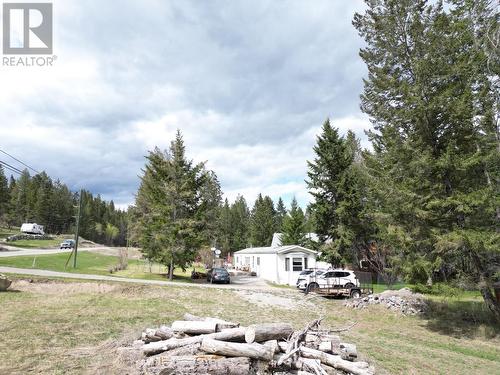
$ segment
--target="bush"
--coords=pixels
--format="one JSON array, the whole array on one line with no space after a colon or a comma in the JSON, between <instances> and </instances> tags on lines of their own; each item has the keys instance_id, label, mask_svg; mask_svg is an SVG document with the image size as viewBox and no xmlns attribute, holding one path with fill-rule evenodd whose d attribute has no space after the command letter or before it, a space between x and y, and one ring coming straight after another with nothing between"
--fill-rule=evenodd
<instances>
[{"instance_id":1,"label":"bush","mask_svg":"<svg viewBox=\"0 0 500 375\"><path fill-rule=\"evenodd\" d=\"M454 297L458 296L461 292L460 290L448 284L444 283L437 283L432 286L425 285L418 283L411 288L413 292L417 293L435 295L439 295L447 297Z\"/></svg>"}]
</instances>

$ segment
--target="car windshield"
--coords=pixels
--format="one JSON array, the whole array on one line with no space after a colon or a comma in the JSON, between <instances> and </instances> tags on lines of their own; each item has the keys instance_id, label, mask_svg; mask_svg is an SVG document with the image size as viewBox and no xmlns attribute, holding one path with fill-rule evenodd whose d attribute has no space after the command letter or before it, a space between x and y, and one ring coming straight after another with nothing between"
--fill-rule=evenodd
<instances>
[{"instance_id":1,"label":"car windshield","mask_svg":"<svg viewBox=\"0 0 500 375\"><path fill-rule=\"evenodd\" d=\"M301 272L300 275L308 275L312 273L314 271L310 270L305 270Z\"/></svg>"},{"instance_id":2,"label":"car windshield","mask_svg":"<svg viewBox=\"0 0 500 375\"><path fill-rule=\"evenodd\" d=\"M224 269L215 269L213 272L217 274L224 275L228 274L228 272Z\"/></svg>"}]
</instances>

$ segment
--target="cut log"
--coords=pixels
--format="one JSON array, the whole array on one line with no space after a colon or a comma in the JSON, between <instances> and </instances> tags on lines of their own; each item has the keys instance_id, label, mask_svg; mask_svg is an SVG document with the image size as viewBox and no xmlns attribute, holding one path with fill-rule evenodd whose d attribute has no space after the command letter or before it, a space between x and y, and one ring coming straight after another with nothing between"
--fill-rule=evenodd
<instances>
[{"instance_id":1,"label":"cut log","mask_svg":"<svg viewBox=\"0 0 500 375\"><path fill-rule=\"evenodd\" d=\"M341 343L340 346L340 352L341 358L346 359L344 360L354 361L357 357L357 349L355 345L353 344L345 343Z\"/></svg>"},{"instance_id":2,"label":"cut log","mask_svg":"<svg viewBox=\"0 0 500 375\"><path fill-rule=\"evenodd\" d=\"M151 342L165 340L170 338L173 337L174 333L170 328L171 327L163 326L158 329L147 329L142 333L141 337L142 341L147 342L145 343Z\"/></svg>"},{"instance_id":3,"label":"cut log","mask_svg":"<svg viewBox=\"0 0 500 375\"><path fill-rule=\"evenodd\" d=\"M300 352L303 357L315 359L319 359L322 363L335 368L341 370L351 373L355 375L371 375L372 373L370 368L367 368L366 362L353 362L347 361L343 359L338 356L332 355L313 349L307 347L301 346L300 348Z\"/></svg>"},{"instance_id":4,"label":"cut log","mask_svg":"<svg viewBox=\"0 0 500 375\"><path fill-rule=\"evenodd\" d=\"M337 375L340 373L332 367L330 366L324 365L326 364L321 364L322 369L329 375Z\"/></svg>"},{"instance_id":5,"label":"cut log","mask_svg":"<svg viewBox=\"0 0 500 375\"><path fill-rule=\"evenodd\" d=\"M276 340L269 340L262 343L263 345L268 347L272 349L274 355L275 354L280 352L280 349L278 345L278 341Z\"/></svg>"},{"instance_id":6,"label":"cut log","mask_svg":"<svg viewBox=\"0 0 500 375\"><path fill-rule=\"evenodd\" d=\"M251 360L248 358L222 358L218 356L206 355L198 355L194 356L181 356L165 358L161 365L160 375L171 375L210 374L244 375L251 373ZM152 369L147 370L151 371Z\"/></svg>"},{"instance_id":7,"label":"cut log","mask_svg":"<svg viewBox=\"0 0 500 375\"><path fill-rule=\"evenodd\" d=\"M240 343L234 343L216 340L208 338L204 338L201 345L200 349L205 352L213 354L235 357L246 357L256 359L261 359L269 361L273 360L274 353L272 349L263 345L256 343L246 344Z\"/></svg>"},{"instance_id":8,"label":"cut log","mask_svg":"<svg viewBox=\"0 0 500 375\"><path fill-rule=\"evenodd\" d=\"M318 346L318 350L319 350L326 353L332 353L332 341L321 341L319 345Z\"/></svg>"},{"instance_id":9,"label":"cut log","mask_svg":"<svg viewBox=\"0 0 500 375\"><path fill-rule=\"evenodd\" d=\"M275 340L288 339L293 332L293 328L290 324L284 323L269 323L265 324L253 325L246 329L245 336L245 340L247 343L260 342L271 340Z\"/></svg>"},{"instance_id":10,"label":"cut log","mask_svg":"<svg viewBox=\"0 0 500 375\"><path fill-rule=\"evenodd\" d=\"M286 353L288 347L288 343L285 341L278 341L278 345L281 352Z\"/></svg>"},{"instance_id":11,"label":"cut log","mask_svg":"<svg viewBox=\"0 0 500 375\"><path fill-rule=\"evenodd\" d=\"M217 323L216 329L218 333L224 329L232 328L236 328L240 326L240 324L238 323L226 321L222 319L209 317L201 317L197 316L187 313L185 313L183 317L185 322L186 321L202 321L213 322Z\"/></svg>"},{"instance_id":12,"label":"cut log","mask_svg":"<svg viewBox=\"0 0 500 375\"><path fill-rule=\"evenodd\" d=\"M316 375L328 375L325 370L321 367L321 363L319 359L313 359L303 358L302 361L302 370L304 370L312 373Z\"/></svg>"},{"instance_id":13,"label":"cut log","mask_svg":"<svg viewBox=\"0 0 500 375\"><path fill-rule=\"evenodd\" d=\"M209 338L227 341L244 342L245 332L245 328L235 328L229 329L220 332L196 336L179 339L173 338L166 340L151 343L143 345L142 350L145 355L151 355L177 348L182 346L194 344L202 342L204 338Z\"/></svg>"},{"instance_id":14,"label":"cut log","mask_svg":"<svg viewBox=\"0 0 500 375\"><path fill-rule=\"evenodd\" d=\"M182 332L188 334L196 335L203 334L212 333L216 332L217 326L217 322L207 321L174 321L172 324L172 330L176 332Z\"/></svg>"},{"instance_id":15,"label":"cut log","mask_svg":"<svg viewBox=\"0 0 500 375\"><path fill-rule=\"evenodd\" d=\"M164 361L172 357L185 356L191 356L201 354L200 349L200 343L196 343L198 344L193 344L184 346L147 358L144 365L146 367L157 367L162 365Z\"/></svg>"}]
</instances>

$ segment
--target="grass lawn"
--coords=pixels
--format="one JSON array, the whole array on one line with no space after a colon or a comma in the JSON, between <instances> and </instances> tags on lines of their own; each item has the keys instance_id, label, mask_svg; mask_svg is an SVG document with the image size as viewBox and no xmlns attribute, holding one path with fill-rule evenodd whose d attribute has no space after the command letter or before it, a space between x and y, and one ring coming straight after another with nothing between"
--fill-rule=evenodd
<instances>
[{"instance_id":1,"label":"grass lawn","mask_svg":"<svg viewBox=\"0 0 500 375\"><path fill-rule=\"evenodd\" d=\"M162 280L167 280L166 269L157 264L153 264L150 274L149 267L141 260L133 259L129 259L127 269L115 272L111 275L109 268L118 264L118 257L86 251L79 251L77 258L77 268L73 268L73 260L69 261L67 269L65 265L69 257L69 253L33 256L27 256L5 257L0 258L0 265L21 268L33 268L64 272L103 275L141 279ZM177 281L191 282L190 276L193 268L189 268L185 272L180 269L174 269L174 279ZM201 266L195 265L196 270L199 271L205 270Z\"/></svg>"},{"instance_id":2,"label":"grass lawn","mask_svg":"<svg viewBox=\"0 0 500 375\"><path fill-rule=\"evenodd\" d=\"M4 227L0 227L0 240L1 240L14 234L20 233L19 232L19 228L11 228L9 229Z\"/></svg>"},{"instance_id":3,"label":"grass lawn","mask_svg":"<svg viewBox=\"0 0 500 375\"><path fill-rule=\"evenodd\" d=\"M5 242L5 244L10 246L24 248L28 249L37 248L58 248L62 240L57 238L56 239L48 240L19 240L15 241Z\"/></svg>"},{"instance_id":4,"label":"grass lawn","mask_svg":"<svg viewBox=\"0 0 500 375\"><path fill-rule=\"evenodd\" d=\"M425 317L405 317L376 306L361 310L352 310L343 306L341 300L332 300L315 297L306 297L302 294L284 289L271 289L269 293L293 301L291 306L254 304L243 294L229 289L184 288L180 285L172 287L126 285L119 283L85 282L35 279L33 283L15 280L12 292L0 293L0 330L2 337L0 344L0 373L18 374L33 373L68 374L95 373L110 374L127 372L119 368L120 360L107 340L128 337L129 343L144 327L152 327L178 319L186 312L201 315L217 316L247 325L256 322L287 321L299 329L307 322L318 317L324 317L324 327L340 328L353 321L358 323L349 331L341 334L342 338L357 345L359 354L376 366L377 374L497 374L500 367L500 328L489 321L477 300L442 300L435 298L429 315ZM478 314L474 321L467 317L472 305Z\"/></svg>"}]
</instances>

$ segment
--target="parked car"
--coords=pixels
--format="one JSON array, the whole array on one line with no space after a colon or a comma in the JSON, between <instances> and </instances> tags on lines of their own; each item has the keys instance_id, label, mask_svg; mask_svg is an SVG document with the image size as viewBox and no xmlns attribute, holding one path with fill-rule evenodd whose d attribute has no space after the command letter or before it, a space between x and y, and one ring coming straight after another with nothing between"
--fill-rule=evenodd
<instances>
[{"instance_id":1,"label":"parked car","mask_svg":"<svg viewBox=\"0 0 500 375\"><path fill-rule=\"evenodd\" d=\"M301 289L308 290L316 288L343 288L348 289L355 288L359 288L360 286L359 280L353 271L340 269L335 269L333 270L329 270L321 275L316 277L311 277L310 274L307 280L303 280L299 283L298 288Z\"/></svg>"},{"instance_id":2,"label":"parked car","mask_svg":"<svg viewBox=\"0 0 500 375\"><path fill-rule=\"evenodd\" d=\"M71 239L66 239L68 240L64 240L60 245L60 249L73 249L75 245L75 241Z\"/></svg>"},{"instance_id":3,"label":"parked car","mask_svg":"<svg viewBox=\"0 0 500 375\"><path fill-rule=\"evenodd\" d=\"M304 270L300 273L296 283L296 287L302 290L306 290L305 289L309 283L309 279L312 277L316 277L321 275L325 273L327 271L324 269L308 269ZM306 281L306 283L303 282Z\"/></svg>"},{"instance_id":4,"label":"parked car","mask_svg":"<svg viewBox=\"0 0 500 375\"><path fill-rule=\"evenodd\" d=\"M207 276L207 281L212 283L216 283L218 282L223 283L230 284L230 276L228 272L225 268L213 268L208 271Z\"/></svg>"}]
</instances>

